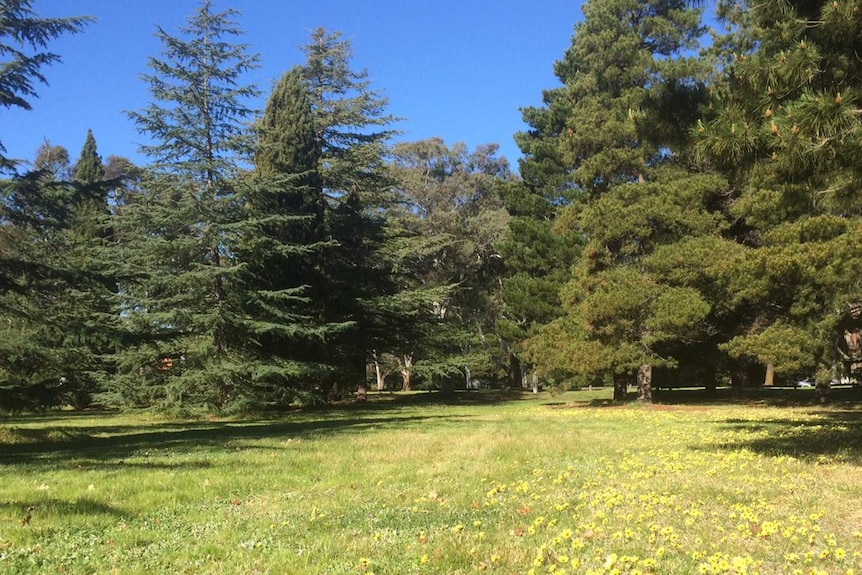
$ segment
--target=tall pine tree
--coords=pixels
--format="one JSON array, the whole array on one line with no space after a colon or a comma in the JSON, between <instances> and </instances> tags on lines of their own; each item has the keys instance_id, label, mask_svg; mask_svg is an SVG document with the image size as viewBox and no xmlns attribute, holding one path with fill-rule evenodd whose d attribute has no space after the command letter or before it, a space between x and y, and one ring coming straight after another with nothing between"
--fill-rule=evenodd
<instances>
[{"instance_id":1,"label":"tall pine tree","mask_svg":"<svg viewBox=\"0 0 862 575\"><path fill-rule=\"evenodd\" d=\"M319 154L308 92L299 67L282 75L269 97L263 117L259 123L254 172L243 179L239 189L243 195L244 214L235 251L244 271L238 276L244 294L241 323L246 359L251 375L251 386L243 392L249 405L268 406L313 400L316 382L325 378L332 368L324 359L330 337L346 326L325 324L321 288L324 281L318 261L334 245L326 239L324 220L326 206L319 171Z\"/></svg>"},{"instance_id":2,"label":"tall pine tree","mask_svg":"<svg viewBox=\"0 0 862 575\"><path fill-rule=\"evenodd\" d=\"M791 377L815 372L823 399L827 399L830 381L838 377L842 359L852 368L853 358L846 354L845 334L860 333L858 303L862 298L858 283L862 237L860 231L862 176L858 160L862 140L862 123L858 113L859 91L862 86L862 64L851 55L858 51L860 34L859 2L767 2L755 4L720 3L720 11L731 33L718 44L723 67L710 106L696 130L699 151L733 183L729 212L734 219L733 238L739 246L733 269L716 268L716 280L734 287L728 305L736 312L737 322L724 349L736 359L774 365L777 374Z\"/></svg>"},{"instance_id":3,"label":"tall pine tree","mask_svg":"<svg viewBox=\"0 0 862 575\"><path fill-rule=\"evenodd\" d=\"M236 399L248 376L236 351L235 332L239 308L233 288L238 269L232 249L239 206L232 181L249 155L251 139L246 122L254 113L248 100L257 94L255 87L242 84L243 75L257 65L257 57L249 54L246 45L231 42L241 32L234 20L236 10L214 11L211 1L204 0L177 37L159 27L157 35L163 44L162 57L149 59L151 74L144 77L153 100L143 111L130 113L140 132L150 139L140 150L153 160L140 194L130 200L121 213L124 258L138 280L124 287L127 320L136 344L120 357L124 375L115 382L113 399L120 402L149 403L159 402L170 405L205 404L212 409L222 409Z\"/></svg>"},{"instance_id":4,"label":"tall pine tree","mask_svg":"<svg viewBox=\"0 0 862 575\"><path fill-rule=\"evenodd\" d=\"M320 269L325 279L320 288L323 304L322 317L325 323L350 326L330 339L327 348L321 351L336 369L323 384L328 392L340 395L358 387L363 394L366 386L366 366L371 354L376 333L386 328L380 312L382 299L394 289L387 277L386 259L379 251L385 237L382 213L391 200L391 186L384 161L395 118L386 113L387 99L371 88L367 70L356 71L352 67L352 47L340 34L320 28L312 32L310 43L303 47L305 54L303 74L310 95L316 138L320 153L318 170L326 199L325 225L327 239L337 244L320 259Z\"/></svg>"}]
</instances>

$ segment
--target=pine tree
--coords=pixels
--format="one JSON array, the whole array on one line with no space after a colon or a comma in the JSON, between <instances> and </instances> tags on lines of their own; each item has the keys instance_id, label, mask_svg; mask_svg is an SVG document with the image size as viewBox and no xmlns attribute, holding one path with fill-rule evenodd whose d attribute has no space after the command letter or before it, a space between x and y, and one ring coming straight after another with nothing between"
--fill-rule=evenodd
<instances>
[{"instance_id":1,"label":"pine tree","mask_svg":"<svg viewBox=\"0 0 862 575\"><path fill-rule=\"evenodd\" d=\"M321 179L318 172L319 155L308 93L299 68L294 68L282 76L269 97L259 129L254 173L243 180L241 187L245 210L235 251L244 271L238 277L246 294L240 326L244 333L246 360L250 364L252 387L245 392L247 405L285 405L291 402L312 400L315 385L330 369L319 350L328 348L327 338L347 326L324 324L320 287L325 278L321 276L318 260L333 246L325 237L324 216L325 206Z\"/></svg>"},{"instance_id":2,"label":"pine tree","mask_svg":"<svg viewBox=\"0 0 862 575\"><path fill-rule=\"evenodd\" d=\"M143 178L141 193L130 199L121 212L124 259L130 267L129 273L142 279L122 289L128 300L126 318L136 343L119 358L124 376L117 379L111 396L117 402L158 403L169 405L205 404L212 409L222 409L233 401L249 376L235 348L234 327L238 321L238 295L232 291L238 269L231 246L237 234L233 224L240 215L233 180L249 153L251 140L245 120L254 114L247 101L258 93L254 87L242 85L242 76L257 65L257 57L248 54L246 45L229 42L241 32L233 20L236 11L214 12L210 1L204 0L177 37L159 28L157 35L163 43L163 57L149 59L152 74L144 77L154 100L143 111L130 113L140 132L151 140L140 149L153 160L149 173Z\"/></svg>"},{"instance_id":3,"label":"pine tree","mask_svg":"<svg viewBox=\"0 0 862 575\"><path fill-rule=\"evenodd\" d=\"M3 370L6 390L15 390L22 405L50 406L62 400L71 402L78 407L88 406L99 383L111 373L110 352L117 338L116 267L113 263L106 204L104 182L69 182L57 180L53 175L65 173L68 155L65 150L46 145L40 148L36 164L45 168L9 182L3 233L18 265L8 267L12 281L2 298L6 328L0 337L6 360ZM98 162L93 135L89 133L83 155L92 154Z\"/></svg>"},{"instance_id":4,"label":"pine tree","mask_svg":"<svg viewBox=\"0 0 862 575\"><path fill-rule=\"evenodd\" d=\"M736 313L736 329L731 332L725 350L740 360L774 365L776 373L790 377L815 371L823 398L827 398L829 381L837 376L841 359L841 343L845 331L856 332L862 327L852 310L862 297L855 278L862 263L859 258L862 175L858 161L862 135L856 95L862 85L862 65L849 55L859 48L859 2L784 3L771 1L743 8L726 2L719 5L731 32L720 44L723 67L711 106L696 129L699 152L731 180L733 192L730 213L734 219L733 237L740 247L733 272L716 273L717 280L735 287L734 296L728 303Z\"/></svg>"},{"instance_id":5,"label":"pine tree","mask_svg":"<svg viewBox=\"0 0 862 575\"><path fill-rule=\"evenodd\" d=\"M589 376L613 373L616 399L623 399L633 372L641 372L642 397L648 400L650 367L667 362L657 346L669 338L680 338L681 325L695 326L707 308L694 290L663 285L638 263L656 244L703 226L690 222L700 210L679 214L678 198L684 189L702 195L715 181L696 182L683 170L664 167L681 161L688 126L695 116L700 93L697 62L680 54L695 47L702 30L698 10L689 8L683 0L656 4L633 0L593 0L584 6L585 20L576 26L571 46L555 70L565 86L546 94L547 108L529 113L532 119L547 130L520 136L523 141L551 160L537 165L529 175L542 177L575 199L556 219L555 228L583 238L586 245L561 296L565 315L527 345L535 362ZM568 353L561 353L548 337L559 337L560 331L570 330ZM667 315L667 310L677 307L680 316Z\"/></svg>"},{"instance_id":6,"label":"pine tree","mask_svg":"<svg viewBox=\"0 0 862 575\"><path fill-rule=\"evenodd\" d=\"M371 88L367 70L356 71L351 68L352 47L337 31L331 33L321 28L313 31L310 43L303 48L306 58L302 73L310 95L316 138L320 155L318 163L323 190L327 200L325 216L326 237L337 244L320 259L320 268L325 280L319 288L323 303L322 318L327 323L351 326L329 339L327 347L320 350L334 367L333 374L323 384L328 392L342 395L353 388L365 389L365 367L370 358L376 331L385 329L380 310L381 298L392 293L393 287L386 278L385 258L378 252L384 241L384 221L381 214L390 201L391 183L388 179L384 160L388 141L394 133L389 127L396 119L385 112L387 100Z\"/></svg>"}]
</instances>

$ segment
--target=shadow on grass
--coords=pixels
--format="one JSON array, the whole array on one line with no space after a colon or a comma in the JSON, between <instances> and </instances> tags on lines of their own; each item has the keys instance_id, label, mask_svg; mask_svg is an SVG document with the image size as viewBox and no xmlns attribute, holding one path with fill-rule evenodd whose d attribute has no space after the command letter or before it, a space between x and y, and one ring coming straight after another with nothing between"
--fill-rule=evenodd
<instances>
[{"instance_id":1,"label":"shadow on grass","mask_svg":"<svg viewBox=\"0 0 862 575\"><path fill-rule=\"evenodd\" d=\"M656 389L653 393L653 400L655 404L676 405L739 405L789 407L799 407L819 405L819 397L816 390L812 388L767 387L747 388L738 397L728 386L711 393L702 388ZM834 387L831 392L831 405L841 407L862 406L862 387L856 386Z\"/></svg>"},{"instance_id":2,"label":"shadow on grass","mask_svg":"<svg viewBox=\"0 0 862 575\"><path fill-rule=\"evenodd\" d=\"M73 501L51 498L36 498L26 501L0 501L0 515L7 515L20 518L21 525L37 524L40 515L46 514L66 516L81 515L91 516L96 515L102 515L120 518L126 516L127 512L121 509L87 497L83 497Z\"/></svg>"},{"instance_id":3,"label":"shadow on grass","mask_svg":"<svg viewBox=\"0 0 862 575\"><path fill-rule=\"evenodd\" d=\"M849 463L857 466L862 465L862 412L855 410L831 409L816 412L817 419L799 419L785 418L756 421L735 419L729 419L722 422L728 430L749 432L753 435L749 440L735 441L727 446L718 445L719 448L736 450L746 449L765 455L775 456L784 455L807 461L818 461L824 458Z\"/></svg>"},{"instance_id":4,"label":"shadow on grass","mask_svg":"<svg viewBox=\"0 0 862 575\"><path fill-rule=\"evenodd\" d=\"M266 420L260 421L159 423L135 425L74 427L47 426L35 428L14 428L5 432L14 434L16 442L0 446L0 465L17 465L57 467L81 464L90 467L97 465L112 467L128 465L125 458L145 456L150 453L171 451L186 453L256 448L248 445L236 445L237 441L267 439L311 439L336 434L355 434L374 429L399 429L438 422L463 420L463 417L444 415L394 415L387 417L375 417L373 412L366 415L329 412L317 412L313 418L302 414L295 420ZM199 462L179 463L176 467L207 465ZM156 468L164 463L144 462L140 466Z\"/></svg>"}]
</instances>

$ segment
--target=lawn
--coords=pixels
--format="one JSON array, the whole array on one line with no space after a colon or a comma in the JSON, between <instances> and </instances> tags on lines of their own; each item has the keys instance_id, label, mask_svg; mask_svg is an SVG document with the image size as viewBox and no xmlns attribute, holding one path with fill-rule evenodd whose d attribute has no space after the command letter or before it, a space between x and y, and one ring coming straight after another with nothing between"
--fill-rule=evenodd
<instances>
[{"instance_id":1,"label":"lawn","mask_svg":"<svg viewBox=\"0 0 862 575\"><path fill-rule=\"evenodd\" d=\"M853 400L818 408L812 390L789 390L736 402L709 403L667 392L656 406L610 404L607 390L517 396L463 394L444 404L425 401L430 395L375 398L366 404L288 414L278 419L168 422L146 414L66 414L13 418L0 425L0 573L378 574L444 573L559 574L710 574L862 574L862 411Z\"/></svg>"}]
</instances>

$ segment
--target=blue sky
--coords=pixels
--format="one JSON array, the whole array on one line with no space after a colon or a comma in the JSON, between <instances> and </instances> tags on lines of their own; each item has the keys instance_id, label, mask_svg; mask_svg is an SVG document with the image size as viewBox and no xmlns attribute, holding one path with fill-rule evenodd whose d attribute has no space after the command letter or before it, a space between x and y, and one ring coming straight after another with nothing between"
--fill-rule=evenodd
<instances>
[{"instance_id":1,"label":"blue sky","mask_svg":"<svg viewBox=\"0 0 862 575\"><path fill-rule=\"evenodd\" d=\"M541 90L559 85L551 69L569 45L575 23L583 17L578 0L544 0L540 2L468 0L214 0L215 9L235 8L242 13L236 20L247 35L241 40L262 57L262 67L247 77L263 91L258 107L262 109L272 82L293 65L302 63L301 45L307 43L311 30L319 26L341 31L354 47L354 68L367 68L374 86L390 99L389 113L406 119L397 126L406 133L399 139L414 140L440 136L449 144L462 141L471 147L495 141L514 166L519 153L511 136L523 128L519 107L541 104ZM82 33L57 39L48 47L62 57L62 62L45 69L49 85L38 87L40 98L32 100L33 111L0 110L0 136L10 158L33 159L35 149L47 138L53 144L67 147L73 160L78 155L88 128L93 129L101 156L120 155L144 163L136 148L143 141L123 111L142 109L149 97L140 75L147 72L147 56L158 56L161 46L153 34L157 24L173 35L198 6L197 0L34 0L32 9L41 16L90 15L98 19Z\"/></svg>"}]
</instances>

